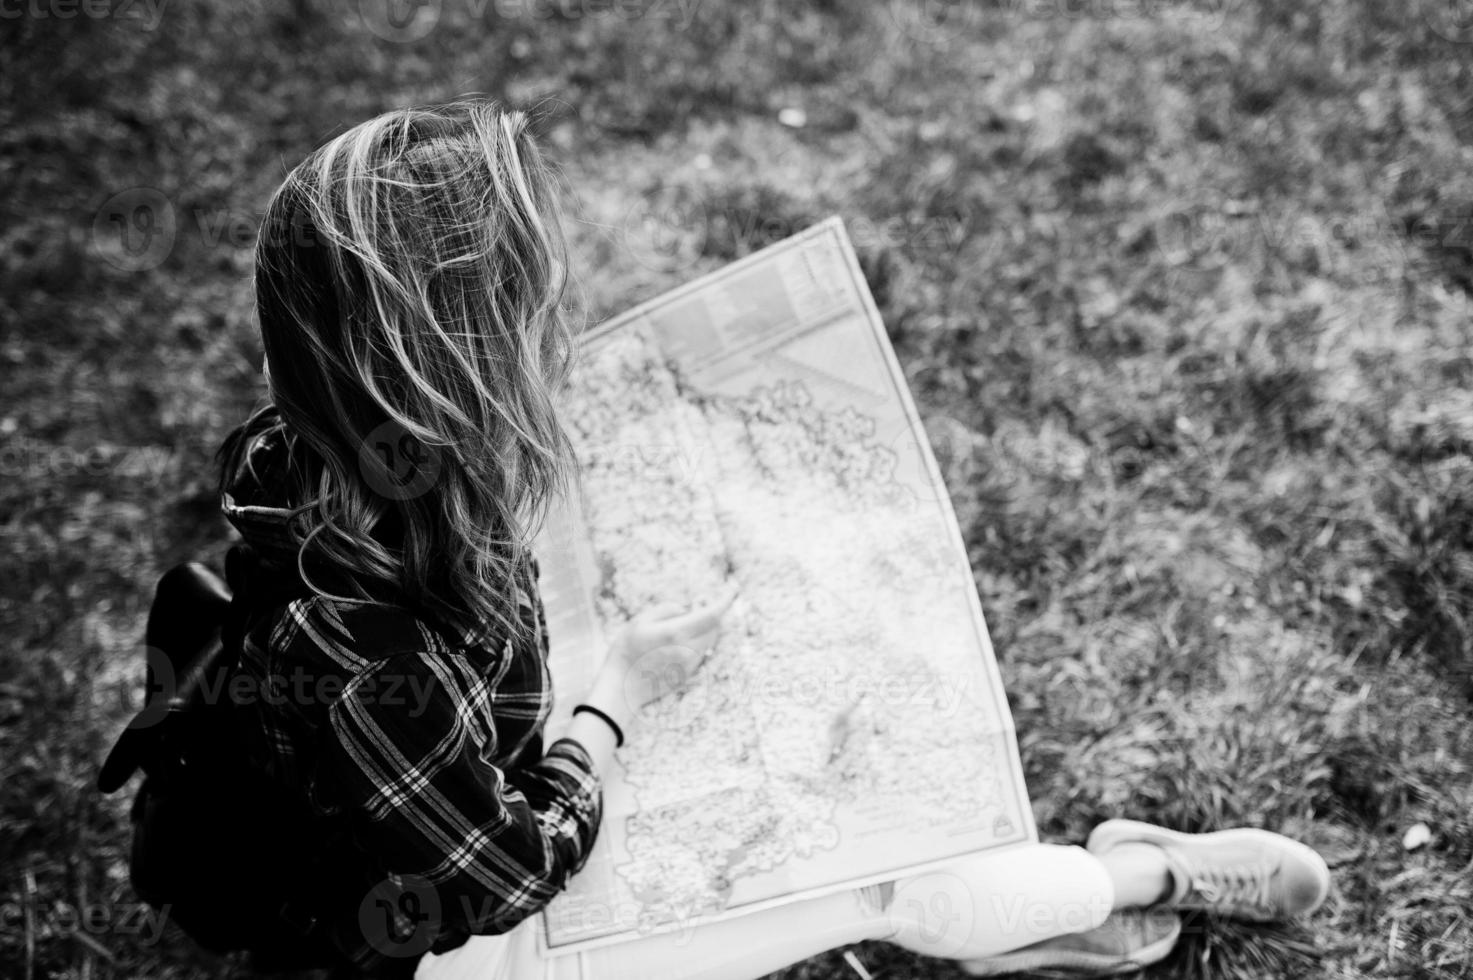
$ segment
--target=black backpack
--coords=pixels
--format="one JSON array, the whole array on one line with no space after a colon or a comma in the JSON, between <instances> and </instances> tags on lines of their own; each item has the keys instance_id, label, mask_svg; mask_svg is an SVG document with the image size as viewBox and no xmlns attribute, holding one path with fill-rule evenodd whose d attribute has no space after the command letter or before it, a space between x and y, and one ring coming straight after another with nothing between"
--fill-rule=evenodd
<instances>
[{"instance_id":1,"label":"black backpack","mask_svg":"<svg viewBox=\"0 0 1473 980\"><path fill-rule=\"evenodd\" d=\"M147 703L115 743L99 773L98 789L115 793L140 767L145 774L131 808L133 832L129 874L137 894L207 950L218 954L246 951L251 967L262 972L346 966L346 960L326 937L329 917L353 912L364 893L365 870L348 845L346 832L309 811L301 795L284 789L248 762L241 735L242 713L230 694L254 564L246 546L235 546L227 557L228 584L204 565L193 562L172 568L159 581L147 621Z\"/></svg>"}]
</instances>

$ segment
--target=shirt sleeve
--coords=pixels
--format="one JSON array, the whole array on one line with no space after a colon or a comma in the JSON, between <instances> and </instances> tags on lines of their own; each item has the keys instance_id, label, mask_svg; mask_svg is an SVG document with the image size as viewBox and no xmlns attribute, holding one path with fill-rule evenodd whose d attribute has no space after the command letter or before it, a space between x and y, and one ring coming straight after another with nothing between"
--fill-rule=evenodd
<instances>
[{"instance_id":1,"label":"shirt sleeve","mask_svg":"<svg viewBox=\"0 0 1473 980\"><path fill-rule=\"evenodd\" d=\"M472 934L503 933L545 906L584 863L596 838L602 805L599 780L588 754L578 742L562 738L540 760L524 768L505 771L488 761L494 756L494 728L486 715L490 680L457 655L401 654L375 663L352 679L330 710L331 736L325 766L332 773L360 846L375 856L388 875L411 876L432 890L447 928Z\"/></svg>"}]
</instances>

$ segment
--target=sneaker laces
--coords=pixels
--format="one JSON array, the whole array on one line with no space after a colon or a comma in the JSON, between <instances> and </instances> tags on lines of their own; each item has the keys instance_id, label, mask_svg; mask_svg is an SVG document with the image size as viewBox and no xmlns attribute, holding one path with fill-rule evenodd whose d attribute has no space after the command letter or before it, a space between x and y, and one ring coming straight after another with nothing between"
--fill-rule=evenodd
<instances>
[{"instance_id":1,"label":"sneaker laces","mask_svg":"<svg viewBox=\"0 0 1473 980\"><path fill-rule=\"evenodd\" d=\"M1189 869L1189 893L1200 899L1203 904L1220 908L1247 909L1267 915L1276 914L1277 907L1271 894L1272 881L1276 868L1267 864L1238 864L1240 865L1193 867Z\"/></svg>"}]
</instances>

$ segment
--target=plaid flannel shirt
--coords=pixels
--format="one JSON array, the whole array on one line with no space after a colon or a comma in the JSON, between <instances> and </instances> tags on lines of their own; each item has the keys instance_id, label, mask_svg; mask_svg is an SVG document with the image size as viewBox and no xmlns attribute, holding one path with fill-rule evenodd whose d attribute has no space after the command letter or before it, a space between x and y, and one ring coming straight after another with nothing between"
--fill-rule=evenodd
<instances>
[{"instance_id":1,"label":"plaid flannel shirt","mask_svg":"<svg viewBox=\"0 0 1473 980\"><path fill-rule=\"evenodd\" d=\"M452 948L472 934L503 933L545 906L583 865L596 838L602 807L600 782L581 743L561 738L544 752L540 733L552 706L547 638L534 558L524 588L517 589L518 611L537 641L517 644L485 628L456 635L434 628L399 606L311 596L255 612L244 635L240 672L260 694L248 733L256 741L250 754L275 778L301 789L314 812L345 822L372 875L382 875L384 895L364 895L358 908L344 908L331 927L333 944L370 973L390 960ZM264 502L269 486L233 487L223 503L224 512L260 556L283 559L290 544L284 509ZM254 456L257 479L270 472L268 439Z\"/></svg>"}]
</instances>

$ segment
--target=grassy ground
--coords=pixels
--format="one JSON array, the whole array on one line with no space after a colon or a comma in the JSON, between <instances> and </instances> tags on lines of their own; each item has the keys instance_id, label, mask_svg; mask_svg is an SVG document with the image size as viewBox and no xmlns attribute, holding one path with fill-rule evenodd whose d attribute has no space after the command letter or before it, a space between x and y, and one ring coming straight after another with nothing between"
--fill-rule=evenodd
<instances>
[{"instance_id":1,"label":"grassy ground","mask_svg":"<svg viewBox=\"0 0 1473 980\"><path fill-rule=\"evenodd\" d=\"M398 31L374 0L82 7L42 0L5 26L0 119L3 402L0 406L0 629L0 973L25 977L216 976L226 969L145 922L125 880L126 804L91 791L99 754L130 712L145 600L159 570L225 542L211 489L210 451L260 393L248 278L250 236L266 196L287 168L327 134L385 108L476 91L545 111L545 131L577 197L575 230L591 312L602 316L835 212L847 219L948 478L1010 691L1040 826L1048 840L1079 840L1098 819L1125 813L1193 831L1238 823L1286 829L1323 850L1336 876L1332 900L1307 924L1260 932L1197 920L1158 977L1473 977L1473 320L1473 24L1448 3L1097 0L874 4L431 2ZM870 945L855 951L876 978L953 977L950 967ZM788 978L854 975L834 953L787 971ZM1402 834L1421 822L1431 841L1408 851ZM779 122L782 109L802 109L801 128Z\"/></svg>"}]
</instances>

